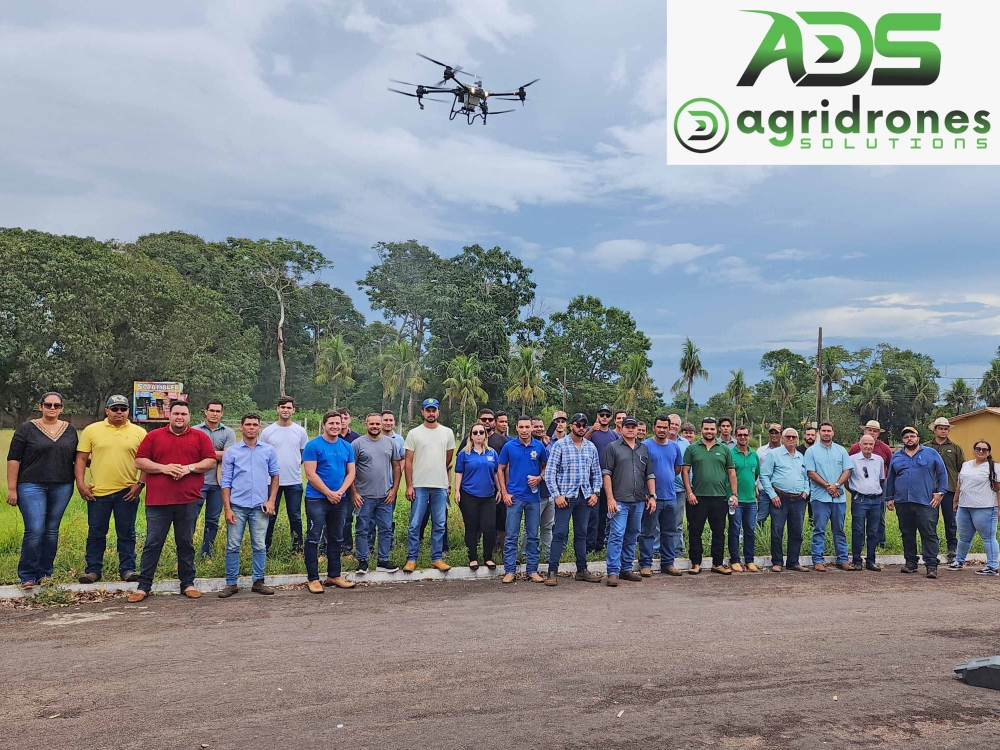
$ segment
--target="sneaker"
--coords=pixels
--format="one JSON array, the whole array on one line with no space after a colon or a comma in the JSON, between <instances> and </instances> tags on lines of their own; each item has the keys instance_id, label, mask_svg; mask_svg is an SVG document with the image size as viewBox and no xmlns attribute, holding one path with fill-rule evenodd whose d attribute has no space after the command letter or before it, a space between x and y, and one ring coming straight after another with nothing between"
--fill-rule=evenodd
<instances>
[{"instance_id":1,"label":"sneaker","mask_svg":"<svg viewBox=\"0 0 1000 750\"><path fill-rule=\"evenodd\" d=\"M238 593L239 589L237 585L227 585L223 590L218 593L218 598L228 598Z\"/></svg>"},{"instance_id":2,"label":"sneaker","mask_svg":"<svg viewBox=\"0 0 1000 750\"><path fill-rule=\"evenodd\" d=\"M956 571L963 569L964 565L963 563L956 560L954 560L947 566L949 570Z\"/></svg>"},{"instance_id":3,"label":"sneaker","mask_svg":"<svg viewBox=\"0 0 1000 750\"><path fill-rule=\"evenodd\" d=\"M546 579L542 577L539 573L533 572L528 575L528 580L531 582L545 582Z\"/></svg>"},{"instance_id":4,"label":"sneaker","mask_svg":"<svg viewBox=\"0 0 1000 750\"><path fill-rule=\"evenodd\" d=\"M619 576L614 574L609 574L606 578L606 585L609 587L618 587Z\"/></svg>"},{"instance_id":5,"label":"sneaker","mask_svg":"<svg viewBox=\"0 0 1000 750\"><path fill-rule=\"evenodd\" d=\"M408 560L402 569L404 573L405 572L413 572L416 568L416 562L413 560Z\"/></svg>"},{"instance_id":6,"label":"sneaker","mask_svg":"<svg viewBox=\"0 0 1000 750\"><path fill-rule=\"evenodd\" d=\"M746 572L760 572L760 569L755 563L751 562L746 564Z\"/></svg>"},{"instance_id":7,"label":"sneaker","mask_svg":"<svg viewBox=\"0 0 1000 750\"><path fill-rule=\"evenodd\" d=\"M933 579L937 578L937 567L926 568L926 578Z\"/></svg>"},{"instance_id":8,"label":"sneaker","mask_svg":"<svg viewBox=\"0 0 1000 750\"><path fill-rule=\"evenodd\" d=\"M717 566L713 566L710 572L725 575L731 575L733 571L729 566L721 565Z\"/></svg>"},{"instance_id":9,"label":"sneaker","mask_svg":"<svg viewBox=\"0 0 1000 750\"><path fill-rule=\"evenodd\" d=\"M900 570L901 573L906 574L914 574L917 570L917 565L905 564Z\"/></svg>"},{"instance_id":10,"label":"sneaker","mask_svg":"<svg viewBox=\"0 0 1000 750\"><path fill-rule=\"evenodd\" d=\"M730 566L731 571L735 573L744 572L744 568L741 563L737 562L733 562Z\"/></svg>"},{"instance_id":11,"label":"sneaker","mask_svg":"<svg viewBox=\"0 0 1000 750\"><path fill-rule=\"evenodd\" d=\"M681 576L683 572L674 566L668 566L660 570L661 574L665 574L673 576Z\"/></svg>"},{"instance_id":12,"label":"sneaker","mask_svg":"<svg viewBox=\"0 0 1000 750\"><path fill-rule=\"evenodd\" d=\"M441 560L431 562L431 567L441 572L446 572L450 570L451 566L446 563L442 560Z\"/></svg>"},{"instance_id":13,"label":"sneaker","mask_svg":"<svg viewBox=\"0 0 1000 750\"><path fill-rule=\"evenodd\" d=\"M274 589L266 585L264 580L255 580L252 585L251 591L258 594L267 595L272 595L275 593Z\"/></svg>"},{"instance_id":14,"label":"sneaker","mask_svg":"<svg viewBox=\"0 0 1000 750\"><path fill-rule=\"evenodd\" d=\"M997 569L987 567L982 569L975 572L976 575L989 576L996 576L1000 575Z\"/></svg>"},{"instance_id":15,"label":"sneaker","mask_svg":"<svg viewBox=\"0 0 1000 750\"><path fill-rule=\"evenodd\" d=\"M377 563L376 572L394 573L399 571L399 567L394 565L387 561L381 561Z\"/></svg>"},{"instance_id":16,"label":"sneaker","mask_svg":"<svg viewBox=\"0 0 1000 750\"><path fill-rule=\"evenodd\" d=\"M595 574L586 569L582 571L577 571L575 575L575 580L592 583L597 583L601 580L601 576Z\"/></svg>"},{"instance_id":17,"label":"sneaker","mask_svg":"<svg viewBox=\"0 0 1000 750\"><path fill-rule=\"evenodd\" d=\"M97 573L89 572L79 576L78 581L82 584L92 584L98 582L100 577Z\"/></svg>"},{"instance_id":18,"label":"sneaker","mask_svg":"<svg viewBox=\"0 0 1000 750\"><path fill-rule=\"evenodd\" d=\"M134 571L127 571L121 575L122 581L127 582L136 582L139 580L139 576L138 572Z\"/></svg>"},{"instance_id":19,"label":"sneaker","mask_svg":"<svg viewBox=\"0 0 1000 750\"><path fill-rule=\"evenodd\" d=\"M622 570L618 578L623 581L635 582L639 582L642 580L642 576L632 571Z\"/></svg>"},{"instance_id":20,"label":"sneaker","mask_svg":"<svg viewBox=\"0 0 1000 750\"><path fill-rule=\"evenodd\" d=\"M368 572L368 560L358 560L358 566L356 572L358 574L364 574Z\"/></svg>"},{"instance_id":21,"label":"sneaker","mask_svg":"<svg viewBox=\"0 0 1000 750\"><path fill-rule=\"evenodd\" d=\"M515 575L511 573L507 573L501 578L501 583L506 584L513 584L515 580Z\"/></svg>"},{"instance_id":22,"label":"sneaker","mask_svg":"<svg viewBox=\"0 0 1000 750\"><path fill-rule=\"evenodd\" d=\"M865 566L866 570L874 572L882 572L882 567L877 563L866 563Z\"/></svg>"},{"instance_id":23,"label":"sneaker","mask_svg":"<svg viewBox=\"0 0 1000 750\"><path fill-rule=\"evenodd\" d=\"M549 572L544 582L545 586L558 586L558 575L554 572Z\"/></svg>"},{"instance_id":24,"label":"sneaker","mask_svg":"<svg viewBox=\"0 0 1000 750\"><path fill-rule=\"evenodd\" d=\"M640 576L645 578L646 577L651 577L653 573L651 568L647 567L640 568Z\"/></svg>"}]
</instances>

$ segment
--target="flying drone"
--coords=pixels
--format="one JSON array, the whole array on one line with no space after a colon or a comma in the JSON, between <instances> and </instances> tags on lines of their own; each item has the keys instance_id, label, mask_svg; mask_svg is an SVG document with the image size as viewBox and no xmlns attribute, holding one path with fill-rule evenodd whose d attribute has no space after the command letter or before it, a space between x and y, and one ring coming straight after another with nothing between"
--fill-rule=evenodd
<instances>
[{"instance_id":1,"label":"flying drone","mask_svg":"<svg viewBox=\"0 0 1000 750\"><path fill-rule=\"evenodd\" d=\"M465 114L468 124L473 124L477 118L481 118L484 126L488 116L512 112L514 109L490 111L487 102L489 98L504 101L520 101L523 107L526 97L526 88L541 79L536 79L521 86L516 91L499 93L484 90L481 79L466 83L458 79L458 75L477 78L471 74L464 72L461 66L451 66L418 53L418 56L443 68L443 79L434 85L414 84L392 79L394 83L415 87L414 94L389 87L390 91L417 99L420 109L424 110L424 100L437 102L448 103L446 99L439 99L427 94L452 94L453 98L449 119L453 120L459 115ZM450 87L445 86L450 80L454 84Z\"/></svg>"}]
</instances>

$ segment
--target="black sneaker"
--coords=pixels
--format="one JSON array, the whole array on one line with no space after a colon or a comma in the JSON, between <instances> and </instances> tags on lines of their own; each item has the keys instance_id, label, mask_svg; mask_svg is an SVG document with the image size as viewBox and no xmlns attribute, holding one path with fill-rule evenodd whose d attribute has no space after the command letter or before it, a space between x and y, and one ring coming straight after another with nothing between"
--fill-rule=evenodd
<instances>
[{"instance_id":1,"label":"black sneaker","mask_svg":"<svg viewBox=\"0 0 1000 750\"><path fill-rule=\"evenodd\" d=\"M927 568L926 573L926 577L930 579L937 579L937 567L930 567L932 568Z\"/></svg>"},{"instance_id":2,"label":"black sneaker","mask_svg":"<svg viewBox=\"0 0 1000 750\"><path fill-rule=\"evenodd\" d=\"M394 573L399 571L399 567L394 565L388 561L379 561L377 564L376 571L379 572Z\"/></svg>"},{"instance_id":3,"label":"black sneaker","mask_svg":"<svg viewBox=\"0 0 1000 750\"><path fill-rule=\"evenodd\" d=\"M909 564L904 564L900 570L901 573L908 574L912 574L917 572L917 566Z\"/></svg>"},{"instance_id":4,"label":"black sneaker","mask_svg":"<svg viewBox=\"0 0 1000 750\"><path fill-rule=\"evenodd\" d=\"M358 559L358 566L356 572L358 574L364 574L368 572L368 561L363 559Z\"/></svg>"}]
</instances>

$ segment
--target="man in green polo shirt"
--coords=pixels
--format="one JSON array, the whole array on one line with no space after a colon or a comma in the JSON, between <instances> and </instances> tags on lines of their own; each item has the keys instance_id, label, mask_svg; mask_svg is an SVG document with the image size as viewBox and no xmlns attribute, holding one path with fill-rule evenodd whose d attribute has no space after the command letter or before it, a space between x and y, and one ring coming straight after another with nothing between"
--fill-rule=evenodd
<instances>
[{"instance_id":1,"label":"man in green polo shirt","mask_svg":"<svg viewBox=\"0 0 1000 750\"><path fill-rule=\"evenodd\" d=\"M736 471L730 449L716 441L717 423L715 417L707 417L702 420L702 437L685 450L682 468L682 478L686 494L690 549L689 554L691 565L688 573L695 575L700 572L703 554L702 534L707 520L711 530L712 572L730 576L732 569L724 563L726 520L729 505L737 506L738 501Z\"/></svg>"},{"instance_id":2,"label":"man in green polo shirt","mask_svg":"<svg viewBox=\"0 0 1000 750\"><path fill-rule=\"evenodd\" d=\"M730 449L734 464L737 484L738 504L729 516L729 527L728 538L731 569L735 572L742 572L744 568L740 561L740 535L742 530L745 570L752 572L760 572L754 562L755 546L755 530L757 507L756 483L760 474L760 460L757 454L748 444L750 432L748 426L742 425L735 430L735 447Z\"/></svg>"}]
</instances>

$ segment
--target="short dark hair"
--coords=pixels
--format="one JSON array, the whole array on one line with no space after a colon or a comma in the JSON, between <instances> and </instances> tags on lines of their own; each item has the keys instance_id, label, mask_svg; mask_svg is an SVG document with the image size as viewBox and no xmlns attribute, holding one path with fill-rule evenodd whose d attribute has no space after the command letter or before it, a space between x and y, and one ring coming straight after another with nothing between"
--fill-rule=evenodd
<instances>
[{"instance_id":1,"label":"short dark hair","mask_svg":"<svg viewBox=\"0 0 1000 750\"><path fill-rule=\"evenodd\" d=\"M277 406L281 406L287 404L291 404L294 408L295 404L293 397L288 396L280 396L277 401Z\"/></svg>"},{"instance_id":2,"label":"short dark hair","mask_svg":"<svg viewBox=\"0 0 1000 750\"><path fill-rule=\"evenodd\" d=\"M817 427L810 425L806 427L803 432L811 430L816 431L817 431Z\"/></svg>"},{"instance_id":3,"label":"short dark hair","mask_svg":"<svg viewBox=\"0 0 1000 750\"><path fill-rule=\"evenodd\" d=\"M521 421L527 421L531 422L534 418L529 415L520 415L517 420L518 425Z\"/></svg>"},{"instance_id":4,"label":"short dark hair","mask_svg":"<svg viewBox=\"0 0 1000 750\"><path fill-rule=\"evenodd\" d=\"M481 417L485 415L495 415L494 410L487 408L483 408L479 410L477 417Z\"/></svg>"},{"instance_id":5,"label":"short dark hair","mask_svg":"<svg viewBox=\"0 0 1000 750\"><path fill-rule=\"evenodd\" d=\"M823 421L817 426L820 428L825 427L823 426L828 426L835 430L835 428L832 422L828 421Z\"/></svg>"},{"instance_id":6,"label":"short dark hair","mask_svg":"<svg viewBox=\"0 0 1000 750\"><path fill-rule=\"evenodd\" d=\"M494 413L496 418L502 417L500 416L506 417L508 416L507 412L503 411L498 411Z\"/></svg>"},{"instance_id":7,"label":"short dark hair","mask_svg":"<svg viewBox=\"0 0 1000 750\"><path fill-rule=\"evenodd\" d=\"M252 420L261 421L261 418L259 414L251 412L243 415L240 420L240 424L242 425L246 422Z\"/></svg>"},{"instance_id":8,"label":"short dark hair","mask_svg":"<svg viewBox=\"0 0 1000 750\"><path fill-rule=\"evenodd\" d=\"M746 430L749 434L750 428L746 425L741 424L735 428L734 432L738 432L742 430Z\"/></svg>"},{"instance_id":9,"label":"short dark hair","mask_svg":"<svg viewBox=\"0 0 1000 750\"><path fill-rule=\"evenodd\" d=\"M349 408L345 407L341 407L336 410L342 417L345 416L350 416L351 414Z\"/></svg>"},{"instance_id":10,"label":"short dark hair","mask_svg":"<svg viewBox=\"0 0 1000 750\"><path fill-rule=\"evenodd\" d=\"M646 427L647 425L645 421L639 421L638 424L638 426Z\"/></svg>"},{"instance_id":11,"label":"short dark hair","mask_svg":"<svg viewBox=\"0 0 1000 750\"><path fill-rule=\"evenodd\" d=\"M168 409L168 413L171 413L175 407L182 406L190 411L190 407L187 401L182 400L178 399L174 399L169 402Z\"/></svg>"},{"instance_id":12,"label":"short dark hair","mask_svg":"<svg viewBox=\"0 0 1000 750\"><path fill-rule=\"evenodd\" d=\"M718 419L718 424L721 426L723 422L728 422L732 428L733 424L733 420L730 418L725 416Z\"/></svg>"},{"instance_id":13,"label":"short dark hair","mask_svg":"<svg viewBox=\"0 0 1000 750\"><path fill-rule=\"evenodd\" d=\"M540 417L536 416L534 416L530 418L532 422L540 422L544 424L544 420Z\"/></svg>"},{"instance_id":14,"label":"short dark hair","mask_svg":"<svg viewBox=\"0 0 1000 750\"><path fill-rule=\"evenodd\" d=\"M689 421L684 421L681 426L681 432L688 431L696 431L695 425Z\"/></svg>"},{"instance_id":15,"label":"short dark hair","mask_svg":"<svg viewBox=\"0 0 1000 750\"><path fill-rule=\"evenodd\" d=\"M625 414L627 417L627 412L626 410L618 409L620 410L615 410L613 413L613 418L617 417L620 414Z\"/></svg>"},{"instance_id":16,"label":"short dark hair","mask_svg":"<svg viewBox=\"0 0 1000 750\"><path fill-rule=\"evenodd\" d=\"M224 406L222 401L218 399L212 399L207 402L205 407L206 409L213 404L217 404L220 408L224 410Z\"/></svg>"},{"instance_id":17,"label":"short dark hair","mask_svg":"<svg viewBox=\"0 0 1000 750\"><path fill-rule=\"evenodd\" d=\"M323 414L321 424L325 425L328 420L335 417L341 418L342 416L339 410L328 410Z\"/></svg>"},{"instance_id":18,"label":"short dark hair","mask_svg":"<svg viewBox=\"0 0 1000 750\"><path fill-rule=\"evenodd\" d=\"M381 422L381 418L382 414L379 412L373 411L368 414L365 419L366 423L368 419L369 419L373 416L377 417Z\"/></svg>"},{"instance_id":19,"label":"short dark hair","mask_svg":"<svg viewBox=\"0 0 1000 750\"><path fill-rule=\"evenodd\" d=\"M64 403L63 397L60 393L53 391L44 393L39 399L38 402L40 404L44 403L49 396L54 396L58 397L61 404Z\"/></svg>"},{"instance_id":20,"label":"short dark hair","mask_svg":"<svg viewBox=\"0 0 1000 750\"><path fill-rule=\"evenodd\" d=\"M670 419L668 415L662 413L655 416L653 423L654 423L654 428L656 424L662 421L663 422L670 423Z\"/></svg>"},{"instance_id":21,"label":"short dark hair","mask_svg":"<svg viewBox=\"0 0 1000 750\"><path fill-rule=\"evenodd\" d=\"M393 411L391 410L386 409L381 412L381 416L389 415L394 417L395 416Z\"/></svg>"}]
</instances>

